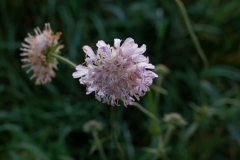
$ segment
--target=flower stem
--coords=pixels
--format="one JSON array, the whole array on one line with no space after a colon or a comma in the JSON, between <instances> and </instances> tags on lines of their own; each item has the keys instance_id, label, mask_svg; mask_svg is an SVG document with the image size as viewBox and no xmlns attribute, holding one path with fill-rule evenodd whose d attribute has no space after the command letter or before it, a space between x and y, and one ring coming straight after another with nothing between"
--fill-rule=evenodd
<instances>
[{"instance_id":1,"label":"flower stem","mask_svg":"<svg viewBox=\"0 0 240 160\"><path fill-rule=\"evenodd\" d=\"M117 147L118 150L120 154L121 160L124 160L124 153L119 143L118 143L115 131L114 123L116 114L116 107L112 106L110 106L111 110L111 116L110 114L111 120L112 135L112 137L114 142L116 147Z\"/></svg>"},{"instance_id":2,"label":"flower stem","mask_svg":"<svg viewBox=\"0 0 240 160\"><path fill-rule=\"evenodd\" d=\"M163 142L165 146L166 146L171 136L172 132L175 128L175 126L171 125L169 125L165 136Z\"/></svg>"},{"instance_id":3,"label":"flower stem","mask_svg":"<svg viewBox=\"0 0 240 160\"><path fill-rule=\"evenodd\" d=\"M132 105L135 106L148 116L155 121L156 124L159 124L159 119L154 115L146 109L141 105L139 103L135 102L133 102Z\"/></svg>"},{"instance_id":4,"label":"flower stem","mask_svg":"<svg viewBox=\"0 0 240 160\"><path fill-rule=\"evenodd\" d=\"M190 34L193 41L197 50L199 55L203 61L204 65L204 66L205 71L208 67L208 61L204 53L197 37L193 30L191 25L190 22L190 21L185 8L184 5L181 0L175 0L177 4L180 9L182 14L188 30L189 34Z\"/></svg>"},{"instance_id":5,"label":"flower stem","mask_svg":"<svg viewBox=\"0 0 240 160\"><path fill-rule=\"evenodd\" d=\"M74 63L67 59L63 57L58 54L52 54L50 55L66 63L70 66L74 68L76 68L76 65Z\"/></svg>"},{"instance_id":6,"label":"flower stem","mask_svg":"<svg viewBox=\"0 0 240 160\"><path fill-rule=\"evenodd\" d=\"M98 132L94 131L92 133L95 141L97 145L98 148L103 160L108 160L105 154L102 146L97 133Z\"/></svg>"}]
</instances>

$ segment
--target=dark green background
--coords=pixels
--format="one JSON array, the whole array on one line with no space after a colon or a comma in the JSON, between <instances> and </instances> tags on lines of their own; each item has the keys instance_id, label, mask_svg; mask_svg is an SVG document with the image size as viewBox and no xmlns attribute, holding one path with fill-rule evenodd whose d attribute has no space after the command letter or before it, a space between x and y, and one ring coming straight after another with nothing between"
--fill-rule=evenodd
<instances>
[{"instance_id":1,"label":"dark green background","mask_svg":"<svg viewBox=\"0 0 240 160\"><path fill-rule=\"evenodd\" d=\"M109 159L118 159L117 152L109 135L110 127L110 107L95 100L94 94L86 95L86 87L79 84L78 80L71 77L74 69L61 62L52 83L42 86L34 86L34 80L29 80L30 74L25 73L26 69L21 68L20 46L28 32L34 34L33 29L37 27L44 28L44 23L49 22L53 30L63 32L61 40L65 47L60 54L77 64L83 63L85 55L82 49L82 45L88 45L95 49L97 40L103 40L109 44L113 45L113 38L125 39L131 36L138 45L147 44L147 50L145 54L153 65L164 64L170 69L169 75L160 71L159 75L163 80L160 86L155 83L148 94L139 101L145 107L161 119L166 113L177 112L189 123L186 127L176 129L170 140L167 155L171 160L238 160L240 156L240 94L239 90L240 74L239 66L240 56L239 44L240 40L240 0L184 0L193 28L209 61L210 67L204 72L203 63L198 55L179 10L174 0L100 0L96 1L84 0L43 0L39 1L27 0L0 0L0 160L65 160L100 159L99 152L89 153L93 143L91 134L84 133L82 129L85 122L95 119L103 123L104 129L98 134L103 141L103 146ZM165 136L167 125L161 121L160 130L155 131L152 121L138 109L132 106L126 108L122 106L117 108L116 128L118 139L129 159L146 160L153 159L154 155L146 151L143 147L156 147L156 133ZM158 89L163 94L158 94Z\"/></svg>"}]
</instances>

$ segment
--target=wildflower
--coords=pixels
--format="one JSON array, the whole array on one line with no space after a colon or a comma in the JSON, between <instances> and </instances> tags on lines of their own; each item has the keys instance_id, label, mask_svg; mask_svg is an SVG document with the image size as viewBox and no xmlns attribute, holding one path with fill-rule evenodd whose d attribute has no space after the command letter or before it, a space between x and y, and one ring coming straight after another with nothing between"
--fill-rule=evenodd
<instances>
[{"instance_id":1,"label":"wildflower","mask_svg":"<svg viewBox=\"0 0 240 160\"><path fill-rule=\"evenodd\" d=\"M181 127L186 125L187 123L182 117L180 114L176 113L172 113L168 114L165 114L163 120L164 121L169 124L172 125Z\"/></svg>"},{"instance_id":2,"label":"wildflower","mask_svg":"<svg viewBox=\"0 0 240 160\"><path fill-rule=\"evenodd\" d=\"M138 100L142 96L149 90L149 86L152 84L153 80L158 75L153 72L145 69L154 69L153 65L149 63L149 59L142 54L146 51L146 45L144 44L139 48L132 38L127 38L124 43L120 46L121 39L114 39L114 46L111 47L103 41L98 41L97 45L98 49L95 54L92 49L88 46L84 46L83 49L87 56L85 60L87 66L79 65L76 68L77 71L73 73L73 78L80 78L80 83L87 86L87 94L90 94L91 92L95 92L95 96L97 100L102 101L113 106L119 106L118 101L122 100L125 106L131 105L134 100L134 96Z\"/></svg>"},{"instance_id":3,"label":"wildflower","mask_svg":"<svg viewBox=\"0 0 240 160\"><path fill-rule=\"evenodd\" d=\"M88 132L99 131L102 129L102 124L95 120L92 120L88 121L88 122L84 124L83 128L84 132Z\"/></svg>"},{"instance_id":4,"label":"wildflower","mask_svg":"<svg viewBox=\"0 0 240 160\"><path fill-rule=\"evenodd\" d=\"M20 49L24 52L20 55L23 56L27 56L22 59L23 64L24 63L23 67L30 67L27 73L28 73L33 70L33 74L30 79L34 78L35 76L36 80L35 83L36 85L40 84L44 84L51 81L51 78L55 77L55 73L53 69L57 69L57 66L58 62L56 58L51 55L56 54L60 52L58 51L64 47L62 44L61 46L58 41L62 33L58 31L55 35L50 27L50 23L46 23L43 32L38 28L34 30L36 35L34 36L28 34L28 37L24 40L29 44L26 44L22 43L23 48Z\"/></svg>"}]
</instances>

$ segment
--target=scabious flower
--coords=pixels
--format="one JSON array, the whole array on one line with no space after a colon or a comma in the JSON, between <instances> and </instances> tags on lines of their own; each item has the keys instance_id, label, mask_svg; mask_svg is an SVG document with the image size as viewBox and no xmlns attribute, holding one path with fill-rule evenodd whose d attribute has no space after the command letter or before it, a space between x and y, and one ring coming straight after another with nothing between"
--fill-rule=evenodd
<instances>
[{"instance_id":1,"label":"scabious flower","mask_svg":"<svg viewBox=\"0 0 240 160\"><path fill-rule=\"evenodd\" d=\"M36 85L40 84L44 84L51 81L51 78L55 77L55 73L53 69L57 69L57 66L58 62L56 58L51 55L54 54L58 54L60 50L65 46L61 45L60 45L58 41L62 33L58 31L55 35L52 30L49 23L46 23L43 32L38 28L34 30L36 35L34 36L28 34L28 37L24 40L29 44L22 43L23 48L20 50L24 51L21 55L21 56L25 56L22 60L23 64L24 63L23 67L30 67L27 73L31 71L33 71L33 75L32 75L31 79L35 77L36 79L35 83Z\"/></svg>"},{"instance_id":2,"label":"scabious flower","mask_svg":"<svg viewBox=\"0 0 240 160\"><path fill-rule=\"evenodd\" d=\"M144 44L139 48L132 38L127 38L124 43L120 47L121 39L114 39L114 46L111 47L103 41L98 41L97 45L98 49L96 53L88 46L84 46L83 49L87 56L85 60L87 66L79 65L76 68L77 71L73 73L73 78L80 78L80 83L87 86L87 94L90 94L91 92L95 92L95 96L97 100L102 101L113 106L119 106L118 101L121 100L123 101L125 106L131 105L134 100L134 96L138 100L142 96L149 90L148 86L152 85L153 79L158 76L153 72L145 69L154 69L153 65L149 63L149 59L142 54L146 51L146 45Z\"/></svg>"}]
</instances>

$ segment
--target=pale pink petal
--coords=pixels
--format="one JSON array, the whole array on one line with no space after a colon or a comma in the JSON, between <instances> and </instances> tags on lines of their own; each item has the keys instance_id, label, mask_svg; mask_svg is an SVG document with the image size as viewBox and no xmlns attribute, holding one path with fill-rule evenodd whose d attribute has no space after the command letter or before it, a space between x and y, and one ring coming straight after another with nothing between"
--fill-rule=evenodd
<instances>
[{"instance_id":1,"label":"pale pink petal","mask_svg":"<svg viewBox=\"0 0 240 160\"><path fill-rule=\"evenodd\" d=\"M121 40L119 39L114 39L114 46L115 48L119 48L120 46Z\"/></svg>"},{"instance_id":2,"label":"pale pink petal","mask_svg":"<svg viewBox=\"0 0 240 160\"><path fill-rule=\"evenodd\" d=\"M103 41L102 40L98 41L97 45L96 43L97 47L101 47L106 46L108 45Z\"/></svg>"},{"instance_id":3,"label":"pale pink petal","mask_svg":"<svg viewBox=\"0 0 240 160\"><path fill-rule=\"evenodd\" d=\"M141 47L136 49L135 54L143 54L146 50L146 45L144 43Z\"/></svg>"},{"instance_id":4,"label":"pale pink petal","mask_svg":"<svg viewBox=\"0 0 240 160\"><path fill-rule=\"evenodd\" d=\"M156 67L154 65L144 62L139 63L137 65L138 67L142 67L150 69L154 69Z\"/></svg>"},{"instance_id":5,"label":"pale pink petal","mask_svg":"<svg viewBox=\"0 0 240 160\"><path fill-rule=\"evenodd\" d=\"M88 55L88 56L94 58L92 57L96 57L95 53L93 52L92 48L86 45L86 46L83 47L84 52Z\"/></svg>"},{"instance_id":6,"label":"pale pink petal","mask_svg":"<svg viewBox=\"0 0 240 160\"><path fill-rule=\"evenodd\" d=\"M79 64L76 68L77 71L72 74L72 75L74 78L78 78L83 76L87 74L89 69L87 67L80 65Z\"/></svg>"}]
</instances>

